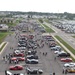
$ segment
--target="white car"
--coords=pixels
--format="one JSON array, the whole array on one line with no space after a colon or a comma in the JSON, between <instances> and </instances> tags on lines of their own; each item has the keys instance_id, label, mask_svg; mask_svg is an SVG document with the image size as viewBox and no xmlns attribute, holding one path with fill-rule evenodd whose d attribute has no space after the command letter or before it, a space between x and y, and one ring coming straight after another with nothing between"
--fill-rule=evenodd
<instances>
[{"instance_id":1,"label":"white car","mask_svg":"<svg viewBox=\"0 0 75 75\"><path fill-rule=\"evenodd\" d=\"M36 59L26 59L29 61L39 61Z\"/></svg>"},{"instance_id":2,"label":"white car","mask_svg":"<svg viewBox=\"0 0 75 75\"><path fill-rule=\"evenodd\" d=\"M27 59L26 62L28 64L38 64L38 60L34 59Z\"/></svg>"},{"instance_id":3,"label":"white car","mask_svg":"<svg viewBox=\"0 0 75 75\"><path fill-rule=\"evenodd\" d=\"M59 51L57 54L67 53L65 51Z\"/></svg>"},{"instance_id":4,"label":"white car","mask_svg":"<svg viewBox=\"0 0 75 75\"><path fill-rule=\"evenodd\" d=\"M67 52L61 51L57 51L53 53L57 54L55 55L58 56L60 54L65 53Z\"/></svg>"},{"instance_id":5,"label":"white car","mask_svg":"<svg viewBox=\"0 0 75 75\"><path fill-rule=\"evenodd\" d=\"M19 54L20 53L24 53L26 51L24 50L15 50L14 53Z\"/></svg>"},{"instance_id":6,"label":"white car","mask_svg":"<svg viewBox=\"0 0 75 75\"><path fill-rule=\"evenodd\" d=\"M22 73L21 73L17 73L14 75L26 75Z\"/></svg>"},{"instance_id":7,"label":"white car","mask_svg":"<svg viewBox=\"0 0 75 75\"><path fill-rule=\"evenodd\" d=\"M43 72L43 70L39 68L34 68L28 67L30 68L26 68L27 72L27 74L31 74L29 75L34 74L39 74L37 73L42 74Z\"/></svg>"},{"instance_id":8,"label":"white car","mask_svg":"<svg viewBox=\"0 0 75 75\"><path fill-rule=\"evenodd\" d=\"M26 50L26 47L18 47L18 49L22 50Z\"/></svg>"},{"instance_id":9,"label":"white car","mask_svg":"<svg viewBox=\"0 0 75 75\"><path fill-rule=\"evenodd\" d=\"M75 63L71 62L72 63L66 63L65 62L64 67L75 67Z\"/></svg>"},{"instance_id":10,"label":"white car","mask_svg":"<svg viewBox=\"0 0 75 75\"><path fill-rule=\"evenodd\" d=\"M14 53L17 54L22 53L18 50L15 50Z\"/></svg>"},{"instance_id":11,"label":"white car","mask_svg":"<svg viewBox=\"0 0 75 75\"><path fill-rule=\"evenodd\" d=\"M57 45L55 47L51 47L51 51L52 50L56 51L61 50L61 47Z\"/></svg>"},{"instance_id":12,"label":"white car","mask_svg":"<svg viewBox=\"0 0 75 75\"><path fill-rule=\"evenodd\" d=\"M20 75L25 75L22 73L20 73Z\"/></svg>"},{"instance_id":13,"label":"white car","mask_svg":"<svg viewBox=\"0 0 75 75\"><path fill-rule=\"evenodd\" d=\"M59 51L54 51L54 54L59 54L61 52L65 52L61 50L57 50Z\"/></svg>"}]
</instances>

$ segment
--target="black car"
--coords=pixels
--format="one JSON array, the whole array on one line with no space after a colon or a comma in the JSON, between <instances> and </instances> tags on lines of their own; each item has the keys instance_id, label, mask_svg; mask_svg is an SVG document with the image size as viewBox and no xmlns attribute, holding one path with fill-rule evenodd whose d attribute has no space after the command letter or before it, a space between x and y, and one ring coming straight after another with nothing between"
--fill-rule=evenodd
<instances>
[{"instance_id":1,"label":"black car","mask_svg":"<svg viewBox=\"0 0 75 75\"><path fill-rule=\"evenodd\" d=\"M26 70L28 75L29 74L42 74L43 72L43 70L35 68L34 69L28 68Z\"/></svg>"},{"instance_id":2,"label":"black car","mask_svg":"<svg viewBox=\"0 0 75 75\"><path fill-rule=\"evenodd\" d=\"M19 43L24 42L26 42L26 40L18 39L18 41Z\"/></svg>"},{"instance_id":3,"label":"black car","mask_svg":"<svg viewBox=\"0 0 75 75\"><path fill-rule=\"evenodd\" d=\"M68 53L62 53L57 55L59 56L57 57L70 57L70 54Z\"/></svg>"},{"instance_id":4,"label":"black car","mask_svg":"<svg viewBox=\"0 0 75 75\"><path fill-rule=\"evenodd\" d=\"M30 59L38 59L38 56L34 55L29 55L25 58Z\"/></svg>"},{"instance_id":5,"label":"black car","mask_svg":"<svg viewBox=\"0 0 75 75\"><path fill-rule=\"evenodd\" d=\"M45 29L41 29L40 32L45 33L47 31Z\"/></svg>"}]
</instances>

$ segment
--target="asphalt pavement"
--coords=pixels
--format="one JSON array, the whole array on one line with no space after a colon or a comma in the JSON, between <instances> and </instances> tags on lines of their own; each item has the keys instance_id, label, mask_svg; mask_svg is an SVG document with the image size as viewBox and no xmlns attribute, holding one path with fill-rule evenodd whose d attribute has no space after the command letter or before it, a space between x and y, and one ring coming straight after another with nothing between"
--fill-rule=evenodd
<instances>
[{"instance_id":1,"label":"asphalt pavement","mask_svg":"<svg viewBox=\"0 0 75 75\"><path fill-rule=\"evenodd\" d=\"M39 57L39 64L29 64L29 66L34 67L41 67L39 68L43 69L44 73L41 75L49 75L54 72L55 72L56 75L63 75L62 72L63 67L62 67L64 63L61 63L59 59L60 58L56 58L56 60L54 59L55 57L55 53L54 55L53 51L51 51L47 44L46 45L44 40L44 47L42 48L37 48L36 51L37 49L37 54ZM17 34L13 33L10 37L9 34L5 39L6 42L7 40L8 44L0 56L0 75L5 75L4 71L5 73L5 70L8 70L8 68L10 65L14 65L13 64L9 64L7 60L7 63L5 63L2 59L2 57L8 54L13 52L16 47L17 49L17 45L18 41L16 37L15 39L15 35ZM36 30L34 33L33 31L32 34L36 35L35 39L42 39L41 34L40 32ZM11 71L12 73L16 73L14 72L19 73L25 73L26 75L25 67L24 70L20 71ZM19 64L25 65L25 62L23 62ZM47 55L46 56L42 54L47 52ZM70 75L75 75L75 74L67 74ZM40 35L37 35L37 33L40 33ZM13 49L10 49L10 47L13 47ZM40 44L40 41L37 42ZM31 33L27 33L30 34L31 34Z\"/></svg>"},{"instance_id":2,"label":"asphalt pavement","mask_svg":"<svg viewBox=\"0 0 75 75\"><path fill-rule=\"evenodd\" d=\"M52 25L46 22L43 22L48 26L50 27L56 32L51 34L53 35L57 35L61 38L73 48L75 49L75 38L71 37L75 34L70 34L66 33L63 31L62 31L59 29L53 26L54 25L50 26Z\"/></svg>"}]
</instances>

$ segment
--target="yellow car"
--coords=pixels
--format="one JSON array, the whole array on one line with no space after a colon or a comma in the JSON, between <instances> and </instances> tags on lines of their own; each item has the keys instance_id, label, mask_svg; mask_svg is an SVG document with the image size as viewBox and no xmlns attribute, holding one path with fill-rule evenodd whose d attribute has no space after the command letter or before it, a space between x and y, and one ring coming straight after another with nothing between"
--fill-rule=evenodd
<instances>
[{"instance_id":1,"label":"yellow car","mask_svg":"<svg viewBox=\"0 0 75 75\"><path fill-rule=\"evenodd\" d=\"M71 73L75 73L75 67L73 68L67 69L67 72Z\"/></svg>"}]
</instances>

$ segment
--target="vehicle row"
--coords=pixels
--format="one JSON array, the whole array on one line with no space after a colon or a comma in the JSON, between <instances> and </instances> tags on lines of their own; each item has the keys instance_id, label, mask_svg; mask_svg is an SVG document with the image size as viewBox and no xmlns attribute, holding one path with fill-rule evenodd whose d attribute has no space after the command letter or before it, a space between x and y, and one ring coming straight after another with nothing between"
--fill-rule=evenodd
<instances>
[{"instance_id":1,"label":"vehicle row","mask_svg":"<svg viewBox=\"0 0 75 75\"><path fill-rule=\"evenodd\" d=\"M49 37L47 35L48 39L47 39L45 35L45 38L44 38L48 45L55 58L55 61L57 58L57 61L61 64L62 68L66 69L68 73L75 73L75 63L71 57L70 53L69 53L65 51L64 51L62 47L56 43L56 41L52 38L51 34ZM49 44L53 44L52 43L56 45L51 45ZM50 37L50 41L49 39ZM51 39L52 39L52 40L51 41Z\"/></svg>"},{"instance_id":2,"label":"vehicle row","mask_svg":"<svg viewBox=\"0 0 75 75\"><path fill-rule=\"evenodd\" d=\"M9 69L14 71L14 70L24 70L24 68L25 68L27 74L42 74L43 73L43 70L39 68L38 70L37 67L34 67L34 69L30 68L30 66L31 64L35 64L36 65L36 64L39 64L39 58L37 54L37 50L36 49L37 48L37 44L36 41L33 41L32 37L31 39L29 38L26 39L26 36L23 35L23 36L21 35L21 37L18 39L18 49L14 49L14 52L13 52L13 57L11 58L12 61L15 61L16 60L20 61L25 63L25 65L28 65L27 67L25 67L21 65L16 64L16 65L12 66L9 67ZM25 49L19 49L20 46L19 46L20 43L21 47L25 47ZM25 46L22 46L23 43ZM34 48L36 46L36 48ZM30 64L30 65L29 65Z\"/></svg>"},{"instance_id":3,"label":"vehicle row","mask_svg":"<svg viewBox=\"0 0 75 75\"><path fill-rule=\"evenodd\" d=\"M68 20L70 21L66 20L56 20L58 21L54 21L52 22L54 26L58 28L67 33L75 33L75 21Z\"/></svg>"}]
</instances>

